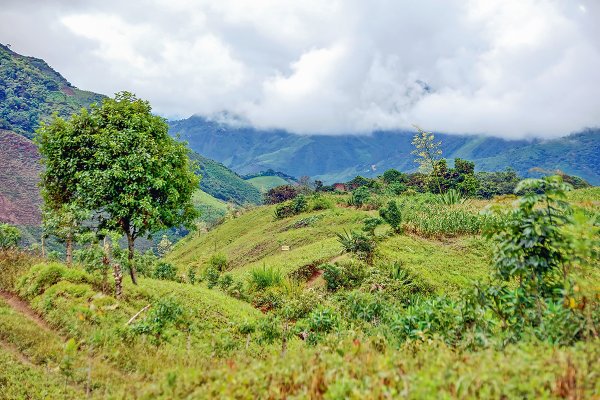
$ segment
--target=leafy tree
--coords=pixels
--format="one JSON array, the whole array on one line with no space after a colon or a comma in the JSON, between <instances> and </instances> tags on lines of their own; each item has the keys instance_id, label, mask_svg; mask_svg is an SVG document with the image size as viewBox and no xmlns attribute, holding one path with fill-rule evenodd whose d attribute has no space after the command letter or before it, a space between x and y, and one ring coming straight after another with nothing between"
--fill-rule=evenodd
<instances>
[{"instance_id":1,"label":"leafy tree","mask_svg":"<svg viewBox=\"0 0 600 400\"><path fill-rule=\"evenodd\" d=\"M0 223L0 250L4 251L16 247L21 237L21 233L17 227L4 223Z\"/></svg>"},{"instance_id":2,"label":"leafy tree","mask_svg":"<svg viewBox=\"0 0 600 400\"><path fill-rule=\"evenodd\" d=\"M436 164L441 158L442 152L441 147L442 141L435 142L435 135L431 132L427 132L415 125L415 127L418 131L413 138L412 144L415 148L415 150L411 152L418 157L414 161L419 164L419 170L424 173L431 173L435 177L439 192L442 193L441 185L435 168Z\"/></svg>"},{"instance_id":3,"label":"leafy tree","mask_svg":"<svg viewBox=\"0 0 600 400\"><path fill-rule=\"evenodd\" d=\"M561 228L569 222L572 211L570 206L566 201L565 193L570 187L563 183L560 177L554 176L541 179L526 179L518 185L517 190L527 190L526 194L520 198L515 209L505 211L497 210L503 217L495 219L496 223L486 230L486 235L494 240L496 247L494 262L497 276L504 280L517 279L521 284L533 289L538 293L548 289L549 278L553 273L561 271L566 280L569 252L567 246L568 240Z\"/></svg>"},{"instance_id":4,"label":"leafy tree","mask_svg":"<svg viewBox=\"0 0 600 400\"><path fill-rule=\"evenodd\" d=\"M379 214L383 220L391 226L395 233L402 233L402 217L401 212L397 205L396 201L389 201L387 207L383 207L379 210Z\"/></svg>"},{"instance_id":5,"label":"leafy tree","mask_svg":"<svg viewBox=\"0 0 600 400\"><path fill-rule=\"evenodd\" d=\"M384 172L383 176L383 180L386 184L397 183L395 182L401 183L405 183L407 180L407 175L395 169L389 169Z\"/></svg>"},{"instance_id":6,"label":"leafy tree","mask_svg":"<svg viewBox=\"0 0 600 400\"><path fill-rule=\"evenodd\" d=\"M470 175L474 174L474 170L475 166L474 162L468 161L469 160L464 160L460 158L456 158L454 162L454 168L459 175Z\"/></svg>"},{"instance_id":7,"label":"leafy tree","mask_svg":"<svg viewBox=\"0 0 600 400\"><path fill-rule=\"evenodd\" d=\"M150 104L127 92L117 93L114 99L105 99L101 106L93 105L90 112L83 110L66 122L57 117L51 123L41 128L38 134L38 140L46 169L42 181L45 204L50 214L56 216L57 226L73 227L78 219L73 217L81 210L93 210L98 230L106 229L118 231L128 237L128 262L132 281L136 283L136 270L133 262L135 241L138 237L171 227L190 223L197 215L191 200L192 193L198 187L198 180L191 166L185 144L176 141L168 135L168 127L164 119L151 114ZM63 214L65 207L71 214Z\"/></svg>"},{"instance_id":8,"label":"leafy tree","mask_svg":"<svg viewBox=\"0 0 600 400\"><path fill-rule=\"evenodd\" d=\"M150 104L127 92L120 92L112 99L105 99L100 107L93 107L88 122L93 126L92 143L93 156L86 163L83 173L78 175L79 187L82 193L81 200L90 209L96 210L100 227L119 231L127 237L129 254L128 259L131 278L136 283L136 271L133 262L135 240L139 237L159 230L190 223L198 216L190 197L198 186L199 180L193 171L185 144L175 141L168 133L168 126L163 118L152 115Z\"/></svg>"},{"instance_id":9,"label":"leafy tree","mask_svg":"<svg viewBox=\"0 0 600 400\"><path fill-rule=\"evenodd\" d=\"M53 234L66 243L66 261L69 266L72 262L72 252L75 235L81 230L81 224L89 215L77 197L78 189L78 176L85 168L85 164L92 156L88 126L89 113L83 109L80 115L74 115L69 122L55 115L48 124L42 124L36 132L35 139L38 145L44 170L41 175L42 196L44 201L42 209L44 231L44 235Z\"/></svg>"}]
</instances>

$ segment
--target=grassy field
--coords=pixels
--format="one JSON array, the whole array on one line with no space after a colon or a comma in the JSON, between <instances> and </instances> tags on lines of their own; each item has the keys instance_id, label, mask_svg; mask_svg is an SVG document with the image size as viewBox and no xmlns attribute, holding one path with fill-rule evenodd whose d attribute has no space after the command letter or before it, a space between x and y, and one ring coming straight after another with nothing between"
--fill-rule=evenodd
<instances>
[{"instance_id":1,"label":"grassy field","mask_svg":"<svg viewBox=\"0 0 600 400\"><path fill-rule=\"evenodd\" d=\"M417 293L424 299L443 297L459 300L464 290L489 277L491 270L491 245L476 232L478 220L468 229L456 230L452 225L433 226L429 232L419 228L444 212L477 215L489 202L472 202L443 209L433 208L420 195L395 198L415 212L406 213L405 234L393 234L386 224L376 228L377 249L372 266L363 266L371 274L362 285L330 294L321 275L324 263L348 263L352 256L343 253L335 233L361 229L364 219L378 214L371 206L347 207L348 196L329 196L327 207L276 220L274 206L255 207L230 218L207 233L192 234L178 243L166 259L176 265L179 277L174 282L141 277L137 287L125 279L124 295L120 300L103 287L102 276L24 255L0 254L0 391L6 399L35 398L203 398L291 398L329 399L412 398L591 398L600 391L600 342L595 338L565 346L528 336L515 343L500 344L488 338L474 348L453 345L439 335L417 332L421 339L394 341L394 323L416 309L412 302L395 301L372 287L373 278L395 264L425 291ZM277 270L284 276L280 285L236 291L236 283L249 286L253 275L261 268ZM233 284L208 287L209 279L205 274L215 255L225 256L227 263L221 276L231 276ZM594 188L570 193L570 199L590 212L596 209L600 193ZM586 295L599 288L600 276L597 268L578 271L577 279L587 281ZM314 343L303 336L305 332L322 332ZM221 205L199 193L199 199L216 207ZM282 297L290 300L287 307L276 306ZM431 315L431 325L443 315ZM300 276L300 282L289 280L288 276ZM276 304L271 312L264 302ZM195 272L196 280L190 280L190 270ZM372 200L383 204L388 198ZM308 268L309 275L297 275Z\"/></svg>"},{"instance_id":2,"label":"grassy field","mask_svg":"<svg viewBox=\"0 0 600 400\"><path fill-rule=\"evenodd\" d=\"M278 176L260 176L256 177L246 180L262 192L265 193L270 189L279 186L289 184L286 180Z\"/></svg>"}]
</instances>

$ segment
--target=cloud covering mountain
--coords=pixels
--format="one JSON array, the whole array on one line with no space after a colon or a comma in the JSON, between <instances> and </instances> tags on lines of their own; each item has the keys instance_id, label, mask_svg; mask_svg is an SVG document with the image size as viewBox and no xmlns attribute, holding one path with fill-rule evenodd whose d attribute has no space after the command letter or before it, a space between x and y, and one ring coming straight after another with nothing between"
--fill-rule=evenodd
<instances>
[{"instance_id":1,"label":"cloud covering mountain","mask_svg":"<svg viewBox=\"0 0 600 400\"><path fill-rule=\"evenodd\" d=\"M12 44L17 52L39 55L70 78L75 85L106 94L128 89L151 101L156 111L168 117L184 117L194 113L208 115L225 110L241 116L257 128L281 128L300 133L358 133L381 129L404 129L416 122L428 129L452 133L483 133L506 137L553 137L600 125L600 13L600 4L595 0L566 1L550 0L518 0L330 1L221 0L217 1L155 0L128 2L113 0L84 2L60 1L4 0L0 12L0 42Z\"/></svg>"}]
</instances>

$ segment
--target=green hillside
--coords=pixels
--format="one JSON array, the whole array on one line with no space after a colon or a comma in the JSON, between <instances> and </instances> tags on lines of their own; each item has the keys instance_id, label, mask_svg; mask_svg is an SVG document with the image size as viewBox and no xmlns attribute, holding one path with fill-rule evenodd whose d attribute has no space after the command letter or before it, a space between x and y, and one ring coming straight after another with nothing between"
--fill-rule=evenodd
<instances>
[{"instance_id":1,"label":"green hillside","mask_svg":"<svg viewBox=\"0 0 600 400\"><path fill-rule=\"evenodd\" d=\"M205 222L210 226L216 223L226 215L228 208L226 203L216 198L201 190L197 190L193 196L193 202L195 206L200 212L200 219Z\"/></svg>"},{"instance_id":2,"label":"green hillside","mask_svg":"<svg viewBox=\"0 0 600 400\"><path fill-rule=\"evenodd\" d=\"M64 77L54 70L43 60L17 54L4 45L0 45L0 129L11 130L31 138L40 122L49 118L55 112L61 116L66 117L93 103L100 102L104 97L103 95L81 90L70 84Z\"/></svg>"},{"instance_id":3,"label":"green hillside","mask_svg":"<svg viewBox=\"0 0 600 400\"><path fill-rule=\"evenodd\" d=\"M258 204L262 202L262 196L259 190L249 183L245 181L238 175L223 165L215 161L211 160L196 153L191 153L191 159L197 162L200 168L199 172L202 176L200 184L200 188L207 193L216 198L227 202L231 202L239 205L250 204Z\"/></svg>"},{"instance_id":4,"label":"green hillside","mask_svg":"<svg viewBox=\"0 0 600 400\"><path fill-rule=\"evenodd\" d=\"M260 176L256 177L245 180L250 183L260 191L265 194L269 189L282 185L287 185L289 182L282 178L278 176Z\"/></svg>"},{"instance_id":5,"label":"green hillside","mask_svg":"<svg viewBox=\"0 0 600 400\"><path fill-rule=\"evenodd\" d=\"M482 210L491 204L510 206L511 198L441 206L428 194L393 196L378 193L362 207L348 206L349 195L309 196L306 210L293 216L275 218L276 205L255 207L208 232L183 239L167 257L178 269L177 276L165 281L142 276L137 287L126 280L122 299L103 288L102 275L77 265L73 269L24 254L0 253L0 362L0 386L8 398L181 398L393 398L400 394L407 398L566 398L574 393L583 398L591 398L598 390L600 343L591 333L567 344L571 324L597 326L599 313L594 299L600 280L597 260L589 266L578 264L572 273L578 289L571 303L589 310L590 325L576 319L561 323L563 305L544 315L546 327L517 340L497 335L504 331L499 321L480 331L472 327L492 317L487 313L471 315L463 301L476 281L486 282L492 270L492 245L480 236ZM377 249L371 266L349 254L344 254L336 233L359 229L390 197L402 205L404 233L394 234L386 224L376 227ZM570 192L567 199L590 215L600 212L600 193L597 187ZM198 191L197 198L217 208L222 204ZM332 281L335 268L348 274L347 280ZM467 326L456 332L450 327L466 318ZM349 285L332 289L331 282Z\"/></svg>"},{"instance_id":6,"label":"green hillside","mask_svg":"<svg viewBox=\"0 0 600 400\"><path fill-rule=\"evenodd\" d=\"M385 131L362 135L339 134L331 136L323 135L298 135L280 130L263 131L249 126L232 126L195 115L187 119L169 122L171 131L189 142L191 149L219 162L241 174L247 175L271 169L298 177L307 175L330 184L349 180L358 175L369 177L375 177L391 167L402 171L414 171L416 167L412 153L413 148L411 141L414 133L405 131ZM596 185L600 184L600 134L597 128L550 140L509 140L485 136L436 134L436 139L441 140L444 157L451 159L458 157L475 161L478 169L484 171L499 171L511 166L522 176L537 176L529 170L535 167L551 170L559 169L568 174L577 175Z\"/></svg>"}]
</instances>

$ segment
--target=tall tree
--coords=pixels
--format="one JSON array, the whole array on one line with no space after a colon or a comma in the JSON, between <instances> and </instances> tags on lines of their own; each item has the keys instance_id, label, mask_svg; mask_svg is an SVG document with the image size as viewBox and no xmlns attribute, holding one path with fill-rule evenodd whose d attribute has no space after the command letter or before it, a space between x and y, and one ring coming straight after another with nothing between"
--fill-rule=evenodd
<instances>
[{"instance_id":1,"label":"tall tree","mask_svg":"<svg viewBox=\"0 0 600 400\"><path fill-rule=\"evenodd\" d=\"M87 133L83 128L89 118L87 111L82 110L81 114L73 117L68 122L55 115L49 123L41 125L37 131L35 139L40 151L42 163L44 167L41 177L42 196L44 201L43 210L43 216L44 234L51 233L66 243L66 261L69 266L72 262L72 253L75 236L81 226L81 222L89 215L77 199L78 190L77 185L78 173L83 170L87 159L91 156L89 145L89 137L85 137ZM74 129L77 124L78 129Z\"/></svg>"},{"instance_id":2,"label":"tall tree","mask_svg":"<svg viewBox=\"0 0 600 400\"><path fill-rule=\"evenodd\" d=\"M442 193L442 190L436 166L441 159L442 154L441 145L441 141L436 142L434 134L431 132L427 132L415 124L414 127L418 130L412 141L413 146L415 146L415 150L411 152L418 157L414 161L419 164L419 168L420 172L432 174L436 179L439 193Z\"/></svg>"},{"instance_id":3,"label":"tall tree","mask_svg":"<svg viewBox=\"0 0 600 400\"><path fill-rule=\"evenodd\" d=\"M191 201L192 193L198 188L199 180L188 157L188 150L185 144L177 141L168 135L168 126L163 118L153 115L149 103L128 92L120 92L112 99L105 99L100 107L92 107L90 115L93 126L91 137L91 147L95 153L87 161L85 168L78 175L78 182L82 200L86 207L95 211L101 228L120 231L127 237L129 268L132 281L136 283L136 270L133 262L135 240L141 236L171 227L190 224L198 215Z\"/></svg>"}]
</instances>

